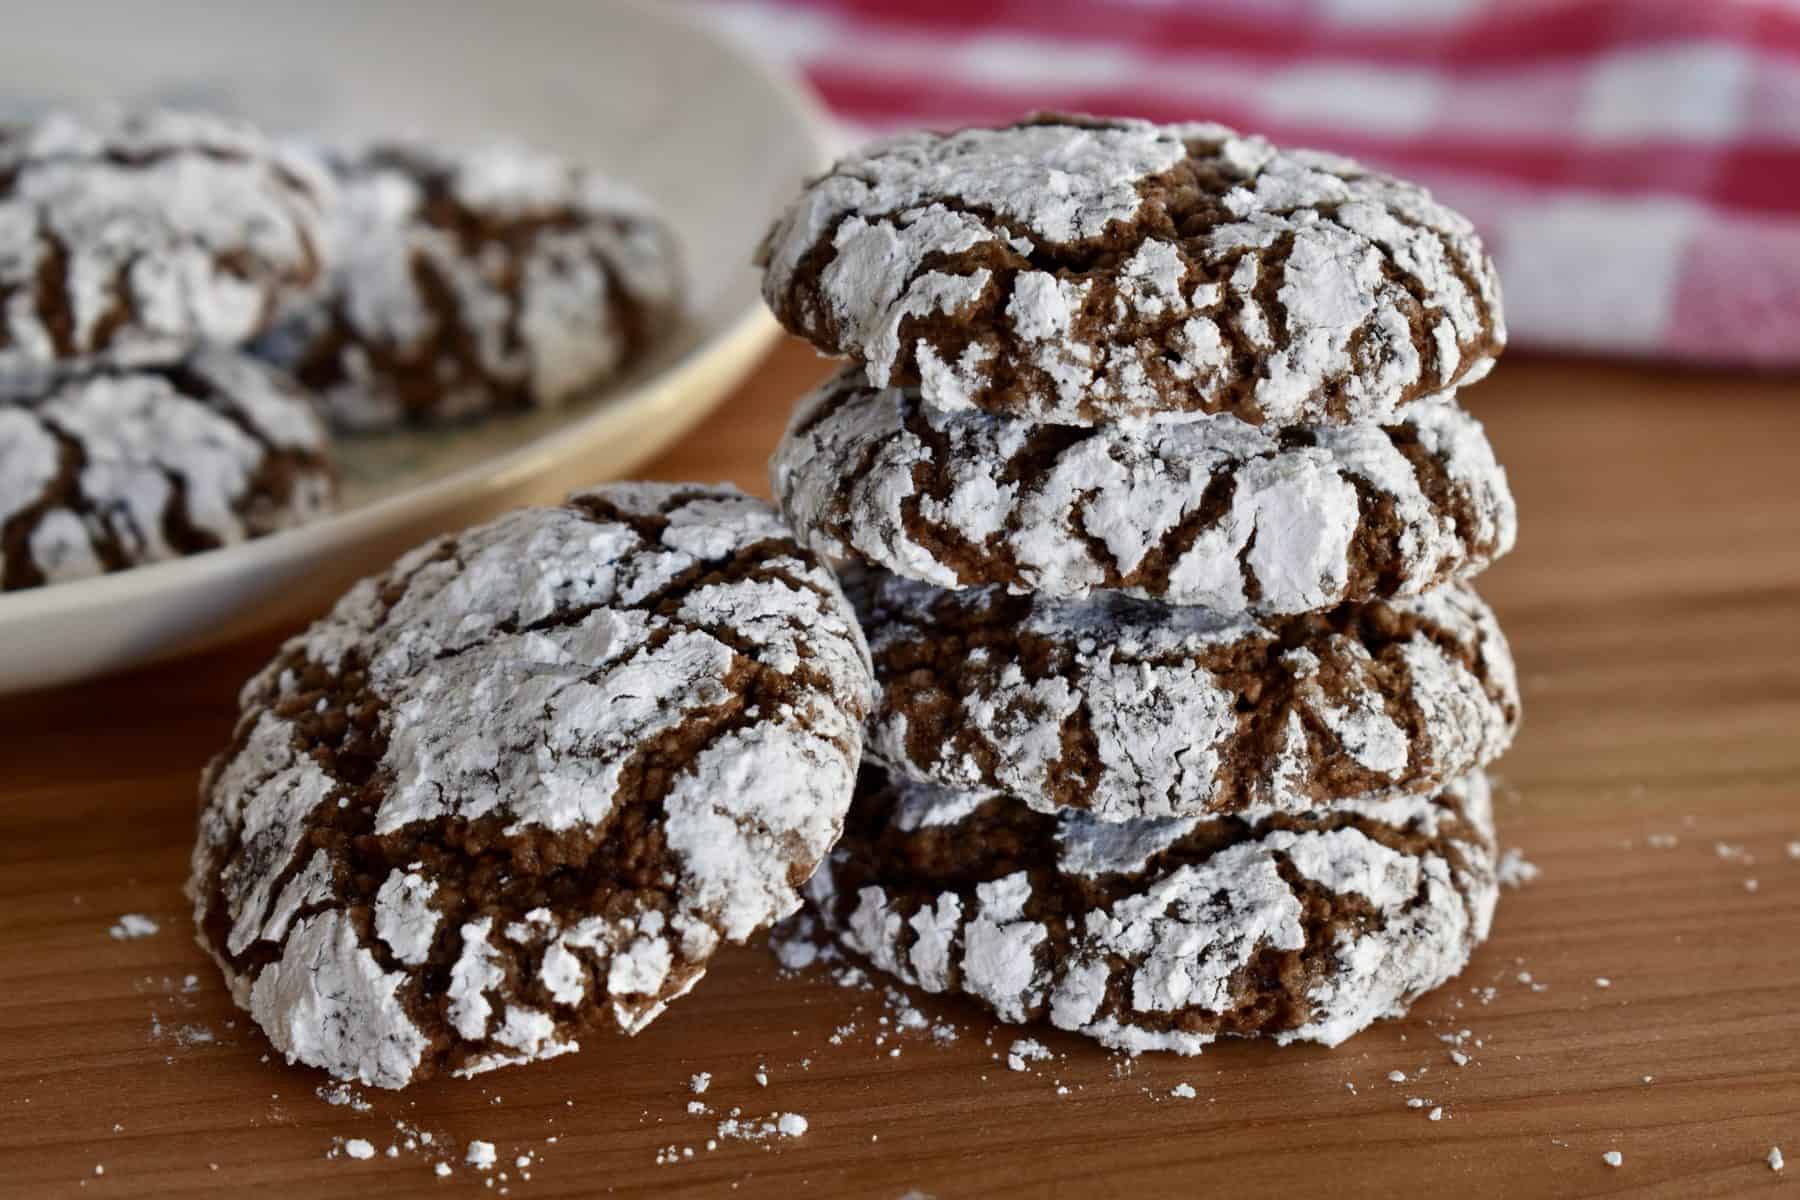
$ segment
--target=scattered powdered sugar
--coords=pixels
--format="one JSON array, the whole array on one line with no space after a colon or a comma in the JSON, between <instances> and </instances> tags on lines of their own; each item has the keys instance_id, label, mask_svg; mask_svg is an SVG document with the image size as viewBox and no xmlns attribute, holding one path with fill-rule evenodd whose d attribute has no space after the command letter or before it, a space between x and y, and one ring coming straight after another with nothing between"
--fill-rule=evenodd
<instances>
[{"instance_id":1,"label":"scattered powdered sugar","mask_svg":"<svg viewBox=\"0 0 1800 1200\"><path fill-rule=\"evenodd\" d=\"M773 1138L799 1138L807 1132L809 1125L807 1118L801 1114L789 1112L773 1114L763 1118L729 1116L717 1124L717 1136L721 1139L750 1142L766 1142Z\"/></svg>"},{"instance_id":2,"label":"scattered powdered sugar","mask_svg":"<svg viewBox=\"0 0 1800 1200\"><path fill-rule=\"evenodd\" d=\"M1007 1064L1010 1070L1017 1072L1028 1071L1028 1063L1051 1061L1054 1056L1048 1048L1035 1039L1021 1038L1013 1042L1008 1053Z\"/></svg>"},{"instance_id":3,"label":"scattered powdered sugar","mask_svg":"<svg viewBox=\"0 0 1800 1200\"><path fill-rule=\"evenodd\" d=\"M1623 1156L1621 1152L1614 1150L1603 1153L1601 1157L1608 1166L1615 1168L1621 1167L1623 1162Z\"/></svg>"},{"instance_id":4,"label":"scattered powdered sugar","mask_svg":"<svg viewBox=\"0 0 1800 1200\"><path fill-rule=\"evenodd\" d=\"M710 1085L713 1076L708 1072L698 1072L690 1078L690 1090L696 1095L704 1094Z\"/></svg>"},{"instance_id":5,"label":"scattered powdered sugar","mask_svg":"<svg viewBox=\"0 0 1800 1200\"><path fill-rule=\"evenodd\" d=\"M1197 1097L1197 1091L1192 1085L1186 1082L1180 1082L1170 1089L1169 1096L1180 1099L1193 1099Z\"/></svg>"},{"instance_id":6,"label":"scattered powdered sugar","mask_svg":"<svg viewBox=\"0 0 1800 1200\"><path fill-rule=\"evenodd\" d=\"M1772 1171L1781 1172L1785 1165L1782 1150L1778 1147L1771 1147L1765 1160Z\"/></svg>"},{"instance_id":7,"label":"scattered powdered sugar","mask_svg":"<svg viewBox=\"0 0 1800 1200\"><path fill-rule=\"evenodd\" d=\"M487 1170L492 1168L497 1160L497 1152L493 1143L480 1140L471 1140L467 1145L464 1161L478 1170Z\"/></svg>"},{"instance_id":8,"label":"scattered powdered sugar","mask_svg":"<svg viewBox=\"0 0 1800 1200\"><path fill-rule=\"evenodd\" d=\"M365 1160L373 1158L376 1152L374 1147L369 1141L359 1138L354 1138L344 1142L344 1152L353 1159Z\"/></svg>"},{"instance_id":9,"label":"scattered powdered sugar","mask_svg":"<svg viewBox=\"0 0 1800 1200\"><path fill-rule=\"evenodd\" d=\"M1534 864L1525 859L1517 847L1509 847L1502 855L1497 868L1497 877L1502 885L1511 888L1518 888L1535 881L1541 876L1541 869Z\"/></svg>"},{"instance_id":10,"label":"scattered powdered sugar","mask_svg":"<svg viewBox=\"0 0 1800 1200\"><path fill-rule=\"evenodd\" d=\"M160 927L157 922L144 915L135 913L127 913L122 915L109 930L109 936L116 940L134 940L155 935L159 932Z\"/></svg>"},{"instance_id":11,"label":"scattered powdered sugar","mask_svg":"<svg viewBox=\"0 0 1800 1200\"><path fill-rule=\"evenodd\" d=\"M348 1084L340 1083L332 1085L322 1085L315 1089L315 1094L322 1100L335 1107L348 1107L355 1112L371 1112L372 1106L358 1094Z\"/></svg>"}]
</instances>

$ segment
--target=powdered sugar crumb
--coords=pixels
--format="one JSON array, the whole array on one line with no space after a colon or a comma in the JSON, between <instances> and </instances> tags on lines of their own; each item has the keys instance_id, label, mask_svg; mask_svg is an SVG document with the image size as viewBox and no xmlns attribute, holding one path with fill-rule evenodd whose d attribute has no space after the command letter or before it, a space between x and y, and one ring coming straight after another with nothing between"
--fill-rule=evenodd
<instances>
[{"instance_id":1,"label":"powdered sugar crumb","mask_svg":"<svg viewBox=\"0 0 1800 1200\"><path fill-rule=\"evenodd\" d=\"M125 913L120 916L117 921L109 930L109 936L115 940L134 940L155 935L161 930L159 924L147 916L137 913Z\"/></svg>"},{"instance_id":2,"label":"powdered sugar crumb","mask_svg":"<svg viewBox=\"0 0 1800 1200\"><path fill-rule=\"evenodd\" d=\"M1525 859L1517 847L1510 847L1502 854L1497 867L1497 878L1502 885L1511 888L1519 888L1534 881L1540 877L1541 871L1539 867Z\"/></svg>"}]
</instances>

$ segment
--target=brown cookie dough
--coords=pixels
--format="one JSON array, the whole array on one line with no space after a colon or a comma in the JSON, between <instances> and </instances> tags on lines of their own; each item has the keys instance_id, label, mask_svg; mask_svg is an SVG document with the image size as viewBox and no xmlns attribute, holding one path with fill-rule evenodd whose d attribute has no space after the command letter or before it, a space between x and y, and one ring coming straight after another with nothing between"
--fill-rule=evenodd
<instances>
[{"instance_id":1,"label":"brown cookie dough","mask_svg":"<svg viewBox=\"0 0 1800 1200\"><path fill-rule=\"evenodd\" d=\"M329 180L300 157L272 147L251 127L217 116L157 111L83 119L59 113L28 124L0 125L0 375L38 375L73 360L114 366L173 362L203 343L238 344L265 331L283 306L315 285L325 266L322 221L331 199Z\"/></svg>"},{"instance_id":2,"label":"brown cookie dough","mask_svg":"<svg viewBox=\"0 0 1800 1200\"><path fill-rule=\"evenodd\" d=\"M588 392L627 366L677 321L682 285L675 236L642 199L586 168L538 154L502 147L458 155L419 145L382 145L330 158L340 195L333 228L339 264L323 301L295 312L259 348L319 393L335 424L366 432L404 424L464 421L494 412L556 406Z\"/></svg>"},{"instance_id":3,"label":"brown cookie dough","mask_svg":"<svg viewBox=\"0 0 1800 1200\"><path fill-rule=\"evenodd\" d=\"M1234 816L1103 824L1084 814L1040 815L1005 797L894 781L866 767L843 839L807 889L814 907L843 943L881 969L927 991L968 993L1009 1022L1045 1021L1129 1051L1160 1049L1192 1054L1221 1036L1259 1036L1336 1045L1377 1019L1402 1015L1418 996L1457 975L1488 932L1498 892L1488 783L1478 771L1431 794L1396 793L1297 814L1262 808Z\"/></svg>"},{"instance_id":4,"label":"brown cookie dough","mask_svg":"<svg viewBox=\"0 0 1800 1200\"><path fill-rule=\"evenodd\" d=\"M1434 202L1424 190L1327 153L1280 149L1214 124L1173 125L1052 115L1004 128L900 136L851 154L814 182L771 230L759 252L766 300L785 326L825 351L857 359L876 386L918 386L926 402L951 411L975 407L1061 425L1221 413L1272 426L1388 422L1405 403L1485 376L1506 340L1495 272L1468 220Z\"/></svg>"},{"instance_id":5,"label":"brown cookie dough","mask_svg":"<svg viewBox=\"0 0 1800 1200\"><path fill-rule=\"evenodd\" d=\"M63 378L41 396L0 396L0 591L77 579L212 549L303 524L332 511L336 489L326 432L303 394L285 377L254 359L229 350L203 350L174 365L139 368L96 368Z\"/></svg>"},{"instance_id":6,"label":"brown cookie dough","mask_svg":"<svg viewBox=\"0 0 1800 1200\"><path fill-rule=\"evenodd\" d=\"M799 889L838 836L853 787L871 686L866 648L831 573L795 542L768 506L728 487L619 484L576 495L565 506L523 510L417 548L384 574L364 580L245 687L233 744L208 767L189 887L200 941L279 1052L343 1078L393 1088L440 1071L468 1074L572 1051L589 1034L637 1032L698 981L721 940L740 941L799 906Z\"/></svg>"},{"instance_id":7,"label":"brown cookie dough","mask_svg":"<svg viewBox=\"0 0 1800 1200\"><path fill-rule=\"evenodd\" d=\"M800 537L828 557L855 559L949 589L993 584L1054 597L1080 597L1102 589L1225 611L1290 614L1330 607L1340 602L1417 594L1444 581L1473 575L1511 547L1517 522L1512 497L1479 423L1452 403L1415 404L1388 426L1262 429L1224 415L1187 422L1086 427L1052 426L980 412L948 413L925 404L913 390L871 388L852 367L802 401L770 467L775 495Z\"/></svg>"},{"instance_id":8,"label":"brown cookie dough","mask_svg":"<svg viewBox=\"0 0 1800 1200\"><path fill-rule=\"evenodd\" d=\"M1344 605L1322 613L1260 620L1100 593L1080 602L1012 595L995 586L952 593L873 570L851 573L848 587L868 637L880 691L869 735L869 752L897 773L957 790L1004 790L1037 810L1083 809L1102 821L1228 813L1253 805L1298 812L1385 790L1427 792L1497 757L1509 744L1520 710L1511 656L1491 612L1466 585L1455 584L1409 599Z\"/></svg>"}]
</instances>

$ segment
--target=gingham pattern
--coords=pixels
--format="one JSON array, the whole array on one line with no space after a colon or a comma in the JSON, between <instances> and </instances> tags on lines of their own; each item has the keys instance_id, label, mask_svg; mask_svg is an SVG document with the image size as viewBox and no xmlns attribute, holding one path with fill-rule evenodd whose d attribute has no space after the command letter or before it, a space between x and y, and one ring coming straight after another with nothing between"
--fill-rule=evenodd
<instances>
[{"instance_id":1,"label":"gingham pattern","mask_svg":"<svg viewBox=\"0 0 1800 1200\"><path fill-rule=\"evenodd\" d=\"M855 138L900 127L1004 120L1040 107L1161 119L1211 118L1291 144L1329 148L1419 180L1478 222L1500 266L1515 345L1777 366L1800 363L1800 0L1062 0L710 0L705 11L760 50L804 74Z\"/></svg>"}]
</instances>

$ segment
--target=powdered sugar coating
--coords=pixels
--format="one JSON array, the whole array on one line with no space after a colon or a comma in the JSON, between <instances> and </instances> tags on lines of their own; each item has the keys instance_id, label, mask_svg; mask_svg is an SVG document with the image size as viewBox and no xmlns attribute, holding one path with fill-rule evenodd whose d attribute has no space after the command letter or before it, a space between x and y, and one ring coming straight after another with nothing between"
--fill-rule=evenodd
<instances>
[{"instance_id":1,"label":"powdered sugar coating","mask_svg":"<svg viewBox=\"0 0 1800 1200\"><path fill-rule=\"evenodd\" d=\"M61 379L40 396L0 398L0 587L12 589L79 578L225 545L306 523L332 510L335 480L327 460L328 440L308 401L284 376L237 352L208 348L172 366L94 370Z\"/></svg>"},{"instance_id":2,"label":"powdered sugar coating","mask_svg":"<svg viewBox=\"0 0 1800 1200\"><path fill-rule=\"evenodd\" d=\"M863 362L874 385L917 385L928 404L954 411L976 406L1066 425L1223 412L1274 426L1387 420L1406 402L1484 375L1505 339L1495 272L1470 224L1419 189L1332 154L1278 148L1219 126L1046 116L1007 128L906 135L866 147L811 184L764 240L765 297L785 326L825 349Z\"/></svg>"},{"instance_id":3,"label":"powdered sugar coating","mask_svg":"<svg viewBox=\"0 0 1800 1200\"><path fill-rule=\"evenodd\" d=\"M569 1051L598 1027L635 1033L698 980L720 940L741 941L799 906L798 888L838 835L853 783L871 687L866 651L848 605L827 569L797 545L768 506L732 489L625 483L574 496L565 507L523 510L415 549L384 575L364 580L245 687L234 745L209 767L190 884L200 936L234 990L284 1053L345 1078L392 1088L443 1068L465 1074Z\"/></svg>"},{"instance_id":4,"label":"powdered sugar coating","mask_svg":"<svg viewBox=\"0 0 1800 1200\"><path fill-rule=\"evenodd\" d=\"M1488 932L1497 898L1490 792L1479 771L1431 795L1393 794L1376 799L1379 816L1333 809L1297 814L1105 824L1084 814L1034 815L994 792L967 799L926 785L895 785L873 771L864 777L846 838L808 888L809 899L846 945L892 975L933 992L969 992L1010 1022L1046 1021L1128 1051L1162 1049L1192 1054L1226 1033L1336 1045L1376 1020L1403 1014L1414 999L1456 975ZM935 806L963 814L948 824L900 825L897 813Z\"/></svg>"},{"instance_id":5,"label":"powdered sugar coating","mask_svg":"<svg viewBox=\"0 0 1800 1200\"><path fill-rule=\"evenodd\" d=\"M1012 596L992 587L949 593L878 571L853 573L851 590L868 634L882 693L870 725L870 753L897 773L954 790L1003 790L1042 812L1077 807L1104 821L1196 815L1262 805L1292 812L1391 790L1428 791L1493 759L1508 746L1518 715L1518 692L1508 649L1490 610L1465 585L1449 585L1414 598L1345 606L1330 613L1266 621L1103 593L1079 602Z\"/></svg>"},{"instance_id":6,"label":"powdered sugar coating","mask_svg":"<svg viewBox=\"0 0 1800 1200\"><path fill-rule=\"evenodd\" d=\"M770 466L775 495L800 537L827 557L857 559L942 588L994 585L1056 597L1081 597L1101 588L1228 612L1301 613L1356 599L1416 594L1448 579L1468 577L1511 548L1517 527L1512 496L1479 423L1449 401L1414 405L1394 425L1269 431L1224 414L1181 423L1050 428L1024 419L977 412L948 413L923 403L914 391L869 388L853 367L803 399Z\"/></svg>"},{"instance_id":7,"label":"powdered sugar coating","mask_svg":"<svg viewBox=\"0 0 1800 1200\"><path fill-rule=\"evenodd\" d=\"M336 423L366 431L408 422L465 420L494 410L558 406L592 389L642 351L675 317L683 282L673 234L642 198L592 170L522 148L494 146L462 154L420 145L381 145L330 156L340 194L332 229L338 263L326 297L293 313L260 347L318 391Z\"/></svg>"},{"instance_id":8,"label":"powdered sugar coating","mask_svg":"<svg viewBox=\"0 0 1800 1200\"><path fill-rule=\"evenodd\" d=\"M70 359L124 366L175 361L202 343L238 344L266 330L283 304L311 288L325 266L321 221L331 199L330 181L300 158L274 147L242 122L211 115L156 111L86 117L57 112L33 123L0 127L0 374L35 373Z\"/></svg>"}]
</instances>

